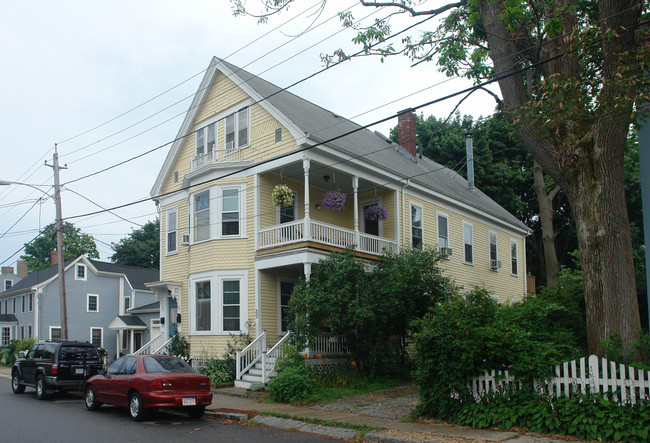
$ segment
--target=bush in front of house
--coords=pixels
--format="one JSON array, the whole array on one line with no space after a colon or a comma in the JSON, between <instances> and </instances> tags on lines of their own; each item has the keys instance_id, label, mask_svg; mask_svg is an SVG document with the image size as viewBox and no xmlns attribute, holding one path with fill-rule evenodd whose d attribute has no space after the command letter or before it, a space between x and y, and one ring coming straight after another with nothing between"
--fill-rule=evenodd
<instances>
[{"instance_id":1,"label":"bush in front of house","mask_svg":"<svg viewBox=\"0 0 650 443\"><path fill-rule=\"evenodd\" d=\"M234 377L230 369L229 361L213 359L206 364L198 368L197 372L201 374L206 375L210 378L210 382L213 387L221 384L232 383Z\"/></svg>"},{"instance_id":2,"label":"bush in front of house","mask_svg":"<svg viewBox=\"0 0 650 443\"><path fill-rule=\"evenodd\" d=\"M285 403L295 403L310 397L314 388L314 383L311 377L311 369L305 365L303 358L293 346L285 346L285 356L279 359L275 369L278 374L268 382L267 388L273 400Z\"/></svg>"}]
</instances>

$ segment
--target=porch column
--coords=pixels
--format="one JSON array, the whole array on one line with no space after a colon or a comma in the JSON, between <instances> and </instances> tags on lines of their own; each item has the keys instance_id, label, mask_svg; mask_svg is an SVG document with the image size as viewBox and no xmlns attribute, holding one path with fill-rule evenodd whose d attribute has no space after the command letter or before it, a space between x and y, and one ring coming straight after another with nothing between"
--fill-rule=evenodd
<instances>
[{"instance_id":1,"label":"porch column","mask_svg":"<svg viewBox=\"0 0 650 443\"><path fill-rule=\"evenodd\" d=\"M304 264L304 269L305 279L307 282L310 278L312 264L307 262L305 263Z\"/></svg>"},{"instance_id":2,"label":"porch column","mask_svg":"<svg viewBox=\"0 0 650 443\"><path fill-rule=\"evenodd\" d=\"M353 175L352 180L353 191L354 203L354 222L355 240L356 248L359 249L360 243L359 220L358 192L358 177Z\"/></svg>"},{"instance_id":3,"label":"porch column","mask_svg":"<svg viewBox=\"0 0 650 443\"><path fill-rule=\"evenodd\" d=\"M131 330L129 336L129 354L133 354L134 350L134 330Z\"/></svg>"},{"instance_id":4,"label":"porch column","mask_svg":"<svg viewBox=\"0 0 650 443\"><path fill-rule=\"evenodd\" d=\"M116 344L116 352L115 359L121 358L120 357L121 348L122 342L122 331L120 330L118 330L116 336L117 343Z\"/></svg>"},{"instance_id":5,"label":"porch column","mask_svg":"<svg viewBox=\"0 0 650 443\"><path fill-rule=\"evenodd\" d=\"M304 208L304 222L303 235L305 240L311 240L310 227L310 201L309 182L309 178L310 160L306 158L303 159L304 183L304 197L305 203Z\"/></svg>"},{"instance_id":6,"label":"porch column","mask_svg":"<svg viewBox=\"0 0 650 443\"><path fill-rule=\"evenodd\" d=\"M169 322L172 320L168 318L167 319L169 310L169 295L167 294L161 296L159 303L160 303L159 310L159 315L161 319L164 319L164 324L161 320L161 331L159 331L163 333L162 339L164 344L169 338Z\"/></svg>"}]
</instances>

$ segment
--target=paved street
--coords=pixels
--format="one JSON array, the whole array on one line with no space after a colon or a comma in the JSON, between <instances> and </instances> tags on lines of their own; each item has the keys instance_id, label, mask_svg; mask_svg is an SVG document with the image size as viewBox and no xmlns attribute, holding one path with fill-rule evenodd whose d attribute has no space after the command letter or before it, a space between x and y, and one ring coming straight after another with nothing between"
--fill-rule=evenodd
<instances>
[{"instance_id":1,"label":"paved street","mask_svg":"<svg viewBox=\"0 0 650 443\"><path fill-rule=\"evenodd\" d=\"M23 395L12 394L9 378L0 378L0 409L3 415L1 429L3 441L102 442L129 441L162 441L166 442L179 441L202 441L221 442L230 441L263 442L274 441L316 442L331 442L332 440L308 434L260 426L243 426L235 424L225 425L214 419L189 419L186 414L167 412L154 413L148 420L142 423L133 422L126 409L108 406L104 406L97 412L86 411L82 398L71 394L58 394L45 401L38 401L35 396L35 390L28 388Z\"/></svg>"}]
</instances>

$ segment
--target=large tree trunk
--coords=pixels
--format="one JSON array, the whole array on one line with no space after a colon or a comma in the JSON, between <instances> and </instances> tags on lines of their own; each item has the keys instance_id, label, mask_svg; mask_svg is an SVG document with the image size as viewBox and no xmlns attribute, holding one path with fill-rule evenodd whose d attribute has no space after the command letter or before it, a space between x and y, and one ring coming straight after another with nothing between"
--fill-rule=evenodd
<instances>
[{"instance_id":1,"label":"large tree trunk","mask_svg":"<svg viewBox=\"0 0 650 443\"><path fill-rule=\"evenodd\" d=\"M630 229L626 212L623 179L623 159L631 107L601 118L578 137L571 132L580 122L559 123L555 135L538 138L535 128L528 122L520 123L518 132L522 142L541 167L556 180L566 194L574 215L582 261L588 329L588 346L591 353L601 354L600 343L616 332L621 338L626 352L632 349L632 343L640 336L640 322L636 297ZM479 6L495 71L500 74L516 71L522 66L522 54L516 45L521 41L505 27L501 18L507 16L503 4L504 0L479 2ZM619 30L626 36L603 40L604 79L614 78L617 54L634 48L632 33L622 31L637 24L640 9L632 10L632 2L620 0L600 0L600 17L615 17L616 22L609 21L601 26ZM507 110L517 110L527 103L528 97L523 74L519 74L500 80L499 84ZM562 10L563 38L550 41L544 49L544 57L563 53L575 43L572 39L576 18L570 7ZM582 74L574 56L567 55L552 62L545 63L540 69L545 78L555 75L562 79L578 78ZM600 97L610 98L617 93L605 82Z\"/></svg>"},{"instance_id":2,"label":"large tree trunk","mask_svg":"<svg viewBox=\"0 0 650 443\"><path fill-rule=\"evenodd\" d=\"M555 287L558 282L558 274L560 269L555 246L555 233L553 225L553 217L554 213L553 204L553 200L559 189L559 187L554 188L551 192L547 193L543 171L540 165L535 160L534 165L534 182L533 187L537 197L540 212L539 213L542 231L542 239L545 267L547 287Z\"/></svg>"}]
</instances>

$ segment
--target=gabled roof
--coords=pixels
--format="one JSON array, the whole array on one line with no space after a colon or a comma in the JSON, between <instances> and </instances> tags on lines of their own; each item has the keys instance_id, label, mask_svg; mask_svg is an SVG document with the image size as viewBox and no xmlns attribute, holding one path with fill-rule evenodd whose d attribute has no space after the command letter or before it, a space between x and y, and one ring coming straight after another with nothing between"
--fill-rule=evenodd
<instances>
[{"instance_id":1,"label":"gabled roof","mask_svg":"<svg viewBox=\"0 0 650 443\"><path fill-rule=\"evenodd\" d=\"M13 314L0 314L0 323L17 323L18 321L15 315Z\"/></svg>"},{"instance_id":2,"label":"gabled roof","mask_svg":"<svg viewBox=\"0 0 650 443\"><path fill-rule=\"evenodd\" d=\"M109 329L113 330L126 329L147 329L147 325L138 317L129 315L122 315L114 318L109 325Z\"/></svg>"},{"instance_id":3,"label":"gabled roof","mask_svg":"<svg viewBox=\"0 0 650 443\"><path fill-rule=\"evenodd\" d=\"M468 206L484 212L526 233L529 229L519 220L478 189L470 192L466 180L454 171L432 160L425 157L413 161L398 152L399 145L374 132L364 129L359 125L291 93L263 79L216 57L213 58L178 134L177 141L173 144L151 192L154 197L161 193L166 179L168 178L183 146L184 136L192 131L203 102L216 75L220 72L228 77L245 92L288 128L299 142L310 140L312 144L324 142L328 147L362 159L372 165L374 169L399 176L400 182L416 184ZM353 131L357 131L340 138L336 138Z\"/></svg>"},{"instance_id":4,"label":"gabled roof","mask_svg":"<svg viewBox=\"0 0 650 443\"><path fill-rule=\"evenodd\" d=\"M129 282L132 288L137 290L150 291L144 283L159 280L159 271L140 267L127 266L87 259L84 257L79 257L74 260L69 260L64 263L65 269L77 262L81 260L89 264L99 272L118 274L124 275ZM0 297L6 297L31 291L32 287L42 284L53 278L58 276L58 266L54 265L47 268L31 272L21 280L6 291L0 293Z\"/></svg>"},{"instance_id":5,"label":"gabled roof","mask_svg":"<svg viewBox=\"0 0 650 443\"><path fill-rule=\"evenodd\" d=\"M159 312L160 308L160 302L157 301L155 302L140 306L131 308L127 310L128 315L129 314L133 314L153 312Z\"/></svg>"}]
</instances>

